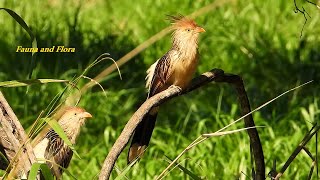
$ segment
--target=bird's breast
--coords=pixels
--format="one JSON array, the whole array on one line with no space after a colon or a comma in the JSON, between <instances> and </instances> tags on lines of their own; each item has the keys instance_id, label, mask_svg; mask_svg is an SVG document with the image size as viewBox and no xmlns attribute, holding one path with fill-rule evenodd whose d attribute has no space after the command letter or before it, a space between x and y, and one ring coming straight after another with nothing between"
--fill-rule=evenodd
<instances>
[{"instance_id":1,"label":"bird's breast","mask_svg":"<svg viewBox=\"0 0 320 180\"><path fill-rule=\"evenodd\" d=\"M37 144L34 148L34 153L35 155L38 160L38 162L43 163L44 163L46 158L45 157L45 152L49 142L50 141L46 138L43 139L43 140L38 143L40 144Z\"/></svg>"},{"instance_id":2,"label":"bird's breast","mask_svg":"<svg viewBox=\"0 0 320 180\"><path fill-rule=\"evenodd\" d=\"M175 61L173 69L173 73L170 79L171 83L174 85L178 86L183 89L185 89L188 85L192 78L196 70L196 69L198 62L198 56L196 55L193 57L188 57L179 59L176 61Z\"/></svg>"}]
</instances>

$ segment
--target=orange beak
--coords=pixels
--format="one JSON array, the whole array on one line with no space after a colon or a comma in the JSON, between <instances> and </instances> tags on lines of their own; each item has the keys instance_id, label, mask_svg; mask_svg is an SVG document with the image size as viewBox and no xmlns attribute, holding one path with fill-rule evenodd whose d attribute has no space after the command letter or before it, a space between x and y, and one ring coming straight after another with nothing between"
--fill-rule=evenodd
<instances>
[{"instance_id":1,"label":"orange beak","mask_svg":"<svg viewBox=\"0 0 320 180\"><path fill-rule=\"evenodd\" d=\"M205 29L199 26L197 28L196 26L195 32L200 33L205 32Z\"/></svg>"},{"instance_id":2,"label":"orange beak","mask_svg":"<svg viewBox=\"0 0 320 180\"><path fill-rule=\"evenodd\" d=\"M92 118L92 115L91 114L87 112L83 112L82 114L84 118Z\"/></svg>"}]
</instances>

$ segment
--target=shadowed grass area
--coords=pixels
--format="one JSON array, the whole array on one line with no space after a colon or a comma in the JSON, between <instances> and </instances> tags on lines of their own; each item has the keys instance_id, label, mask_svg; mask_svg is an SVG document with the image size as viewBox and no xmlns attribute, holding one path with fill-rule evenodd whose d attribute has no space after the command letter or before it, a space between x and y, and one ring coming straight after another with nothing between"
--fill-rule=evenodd
<instances>
[{"instance_id":1,"label":"shadowed grass area","mask_svg":"<svg viewBox=\"0 0 320 180\"><path fill-rule=\"evenodd\" d=\"M319 9L306 3L298 4L307 10L311 17L307 22L301 39L300 33L304 20L302 14L294 14L294 2L273 0L269 1L250 0L252 1L235 1L196 18L196 21L206 29L200 40L201 59L198 70L198 74L214 68L220 68L243 77L252 108L256 107L286 90L314 78L314 83L285 96L253 115L256 125L262 125L267 127L258 129L261 137L266 161L267 173L272 166L273 160L277 160L277 168L281 167L311 126L311 122L317 122L319 118L318 100L320 87L318 83L320 64L319 42L320 24ZM61 45L76 48L76 53L38 53L34 78L66 79L71 80L75 75L79 75L89 63L102 53L108 52L116 60L170 24L165 19L166 14L188 14L212 2L208 0L196 1L183 1L179 0L169 1L109 1L97 0L85 1L80 5L75 1L42 1L34 0L22 2L6 0L0 2L0 6L10 8L20 14L36 34L39 47L49 47ZM76 149L82 159L74 157L68 170L79 179L90 179L98 174L105 156L120 133L126 122L147 96L144 87L145 69L170 48L170 36L168 35L148 48L121 68L123 80L120 80L116 71L102 83L107 92L107 97L97 86L83 96L80 105L84 107L94 116L82 130ZM149 147L143 157L126 175L130 179L151 179L160 174L168 164L166 156L173 159L192 141L202 133L214 132L240 116L236 97L231 87L219 84L212 84L185 96L174 99L161 107L156 127ZM250 176L251 170L248 136L245 132L210 139L188 152L179 162L183 166L199 177L210 179L245 179L245 174ZM28 74L28 63L31 59L31 54L15 52L17 46L30 47L30 40L24 31L4 13L0 13L0 81L17 80L26 79ZM55 95L63 90L64 84L32 85L27 92L24 87L5 89L1 88L24 127L28 127L36 118L41 110L45 109ZM284 179L306 179L312 162L305 153L301 153L285 173ZM183 171L175 167L165 179L190 179ZM88 76L93 77L113 62L104 61L90 70ZM120 156L116 166L120 171L126 168L126 149ZM311 141L308 147L315 154L315 141ZM243 124L239 123L231 129L242 128ZM88 81L84 79L80 82L79 87ZM114 171L111 178L114 179L118 174ZM65 179L72 179L65 174Z\"/></svg>"}]
</instances>

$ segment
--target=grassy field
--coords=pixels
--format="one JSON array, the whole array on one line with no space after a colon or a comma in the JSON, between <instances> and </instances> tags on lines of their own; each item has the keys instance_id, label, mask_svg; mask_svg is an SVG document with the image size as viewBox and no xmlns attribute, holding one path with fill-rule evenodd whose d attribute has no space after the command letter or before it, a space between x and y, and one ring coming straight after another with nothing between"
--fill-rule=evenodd
<instances>
[{"instance_id":1,"label":"grassy field","mask_svg":"<svg viewBox=\"0 0 320 180\"><path fill-rule=\"evenodd\" d=\"M315 82L282 97L253 115L256 125L266 126L258 129L265 154L266 174L270 169L275 159L279 170L313 124L319 121L320 63L320 18L319 9L309 3L297 2L300 8L304 7L310 16L303 30L304 16L294 12L294 2L277 0L263 1L258 0L242 1L221 1L225 4L195 18L198 24L206 29L200 40L201 59L197 74L216 68L221 68L227 72L242 75L251 104L253 109L289 89L310 80ZM109 53L113 59L117 60L143 42L169 25L165 15L179 13L188 15L213 2L208 0L197 0L150 1L102 0L64 1L60 0L46 1L34 0L24 1L0 0L0 7L10 8L20 15L37 35L38 47L49 47L62 45L76 48L76 53L38 53L36 66L33 73L33 78L71 79L80 73L102 53ZM146 97L144 86L145 70L170 48L170 35L167 35L130 60L120 68L123 77L121 81L116 71L106 77L101 84L106 91L106 96L97 85L83 95L80 104L94 116L82 129L76 149L81 158L73 157L68 171L78 179L91 179L97 177L105 157L126 123ZM149 147L141 160L126 173L127 179L152 179L161 173L168 165L167 157L173 159L190 143L201 134L216 131L241 116L234 90L226 84L211 84L187 95L176 98L164 104L161 108L156 127ZM249 179L251 171L249 141L246 131L234 134L209 139L191 150L179 160L180 164L198 176L207 179ZM31 53L15 53L17 46L30 47L31 43L27 33L6 13L0 10L0 81L27 79ZM25 128L29 128L41 111L47 107L55 95L63 91L65 84L54 83L30 86L26 94L27 88L0 88L4 94ZM300 153L285 173L283 179L306 179L312 162L306 153ZM126 149L119 157L112 175L112 180L126 168ZM87 75L92 78L112 64L112 61L104 61L91 69ZM175 167L165 179L190 179L187 174ZM315 156L316 142L312 140L307 146ZM241 121L229 129L238 129L244 127ZM78 86L82 86L89 81L83 78ZM72 179L70 175L64 174L64 179Z\"/></svg>"}]
</instances>

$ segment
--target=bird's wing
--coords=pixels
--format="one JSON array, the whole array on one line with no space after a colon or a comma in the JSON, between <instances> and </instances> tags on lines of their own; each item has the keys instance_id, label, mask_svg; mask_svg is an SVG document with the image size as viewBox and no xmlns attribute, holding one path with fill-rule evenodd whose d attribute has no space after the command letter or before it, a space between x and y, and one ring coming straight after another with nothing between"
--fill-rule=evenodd
<instances>
[{"instance_id":1,"label":"bird's wing","mask_svg":"<svg viewBox=\"0 0 320 180\"><path fill-rule=\"evenodd\" d=\"M157 64L156 64L152 78L152 80L150 84L148 98L154 95L163 90L163 86L165 85L172 74L173 70L172 72L173 57L176 52L173 50L169 50L164 56L159 59Z\"/></svg>"},{"instance_id":2,"label":"bird's wing","mask_svg":"<svg viewBox=\"0 0 320 180\"><path fill-rule=\"evenodd\" d=\"M55 162L54 163L48 162L49 167L53 170L52 171L56 177L60 177L62 173L63 169L59 167L67 168L71 160L73 153L73 152L64 142L59 136L52 128L47 134L46 137L49 141L49 145L48 145L44 156L47 160L48 159ZM58 166L56 164L60 165Z\"/></svg>"},{"instance_id":3,"label":"bird's wing","mask_svg":"<svg viewBox=\"0 0 320 180\"><path fill-rule=\"evenodd\" d=\"M56 163L60 166L55 166L53 166L52 170L56 176L56 177L60 177L62 174L63 170L61 167L62 167L65 169L68 167L73 155L73 151L66 145L61 149L60 149L58 153L53 157L54 162Z\"/></svg>"},{"instance_id":4,"label":"bird's wing","mask_svg":"<svg viewBox=\"0 0 320 180\"><path fill-rule=\"evenodd\" d=\"M49 140L48 146L47 146L45 154L45 158L51 158L51 157L56 155L60 149L64 146L64 142L59 136L52 128L51 130L49 130L45 137L46 138Z\"/></svg>"},{"instance_id":5,"label":"bird's wing","mask_svg":"<svg viewBox=\"0 0 320 180\"><path fill-rule=\"evenodd\" d=\"M147 81L146 85L149 87L149 91L148 98L166 89L170 85L172 85L168 82L173 72L173 68L177 54L177 50L170 50L161 58L148 69ZM149 143L156 121L157 114L158 110L158 107L153 107L144 117L135 130L134 136L133 136L127 158L128 164L138 157L142 155Z\"/></svg>"}]
</instances>

